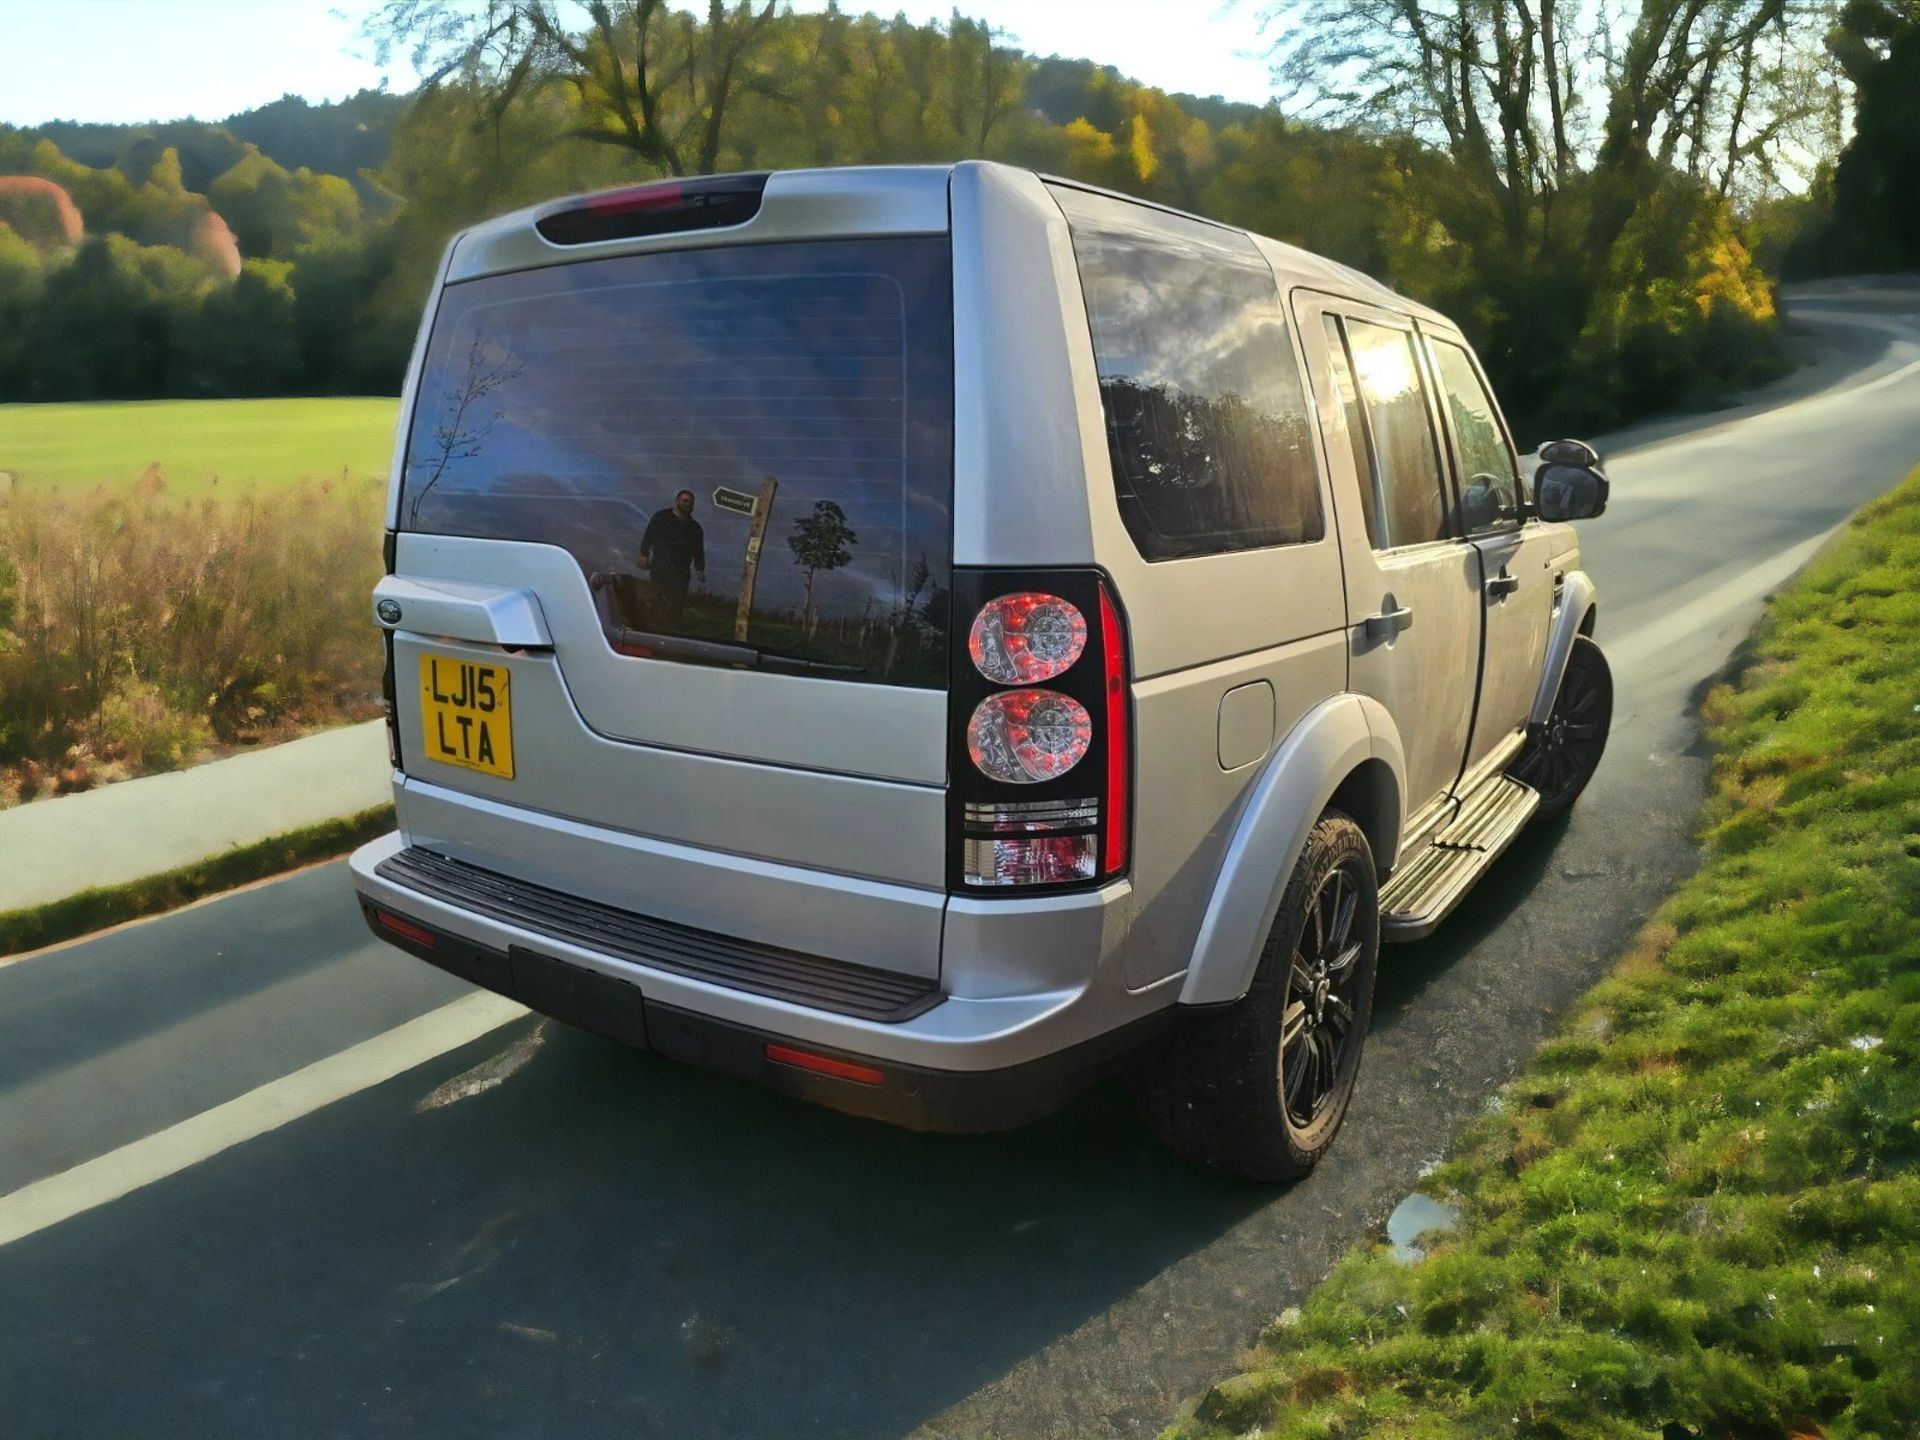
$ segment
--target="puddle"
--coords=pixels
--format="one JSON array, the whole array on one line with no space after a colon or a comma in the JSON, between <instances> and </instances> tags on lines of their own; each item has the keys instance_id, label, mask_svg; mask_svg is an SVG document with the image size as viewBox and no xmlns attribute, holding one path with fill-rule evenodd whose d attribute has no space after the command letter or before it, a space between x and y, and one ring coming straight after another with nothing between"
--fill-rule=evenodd
<instances>
[{"instance_id":1,"label":"puddle","mask_svg":"<svg viewBox=\"0 0 1920 1440\"><path fill-rule=\"evenodd\" d=\"M1391 1244L1394 1258L1410 1265L1424 1257L1425 1251L1416 1242L1429 1233L1451 1231L1458 1222L1457 1209L1417 1191L1403 1199L1388 1218L1387 1236Z\"/></svg>"}]
</instances>

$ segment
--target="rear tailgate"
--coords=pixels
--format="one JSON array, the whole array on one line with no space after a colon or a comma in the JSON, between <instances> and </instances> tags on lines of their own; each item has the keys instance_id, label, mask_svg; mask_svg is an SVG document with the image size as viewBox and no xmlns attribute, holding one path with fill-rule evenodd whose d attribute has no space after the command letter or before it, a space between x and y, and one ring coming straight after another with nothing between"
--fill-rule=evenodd
<instances>
[{"instance_id":1,"label":"rear tailgate","mask_svg":"<svg viewBox=\"0 0 1920 1440\"><path fill-rule=\"evenodd\" d=\"M444 289L424 357L395 510L395 677L403 765L429 838L465 859L675 920L796 944L750 895L736 861L764 862L774 891L816 879L843 892L850 955L884 932L889 953L867 961L936 974L945 842L947 604L951 540L952 311L946 234L796 239L774 176L759 215L720 246L577 245L589 258L461 280ZM806 939L830 946L832 925L812 914ZM830 229L831 214L811 191L807 213Z\"/></svg>"}]
</instances>

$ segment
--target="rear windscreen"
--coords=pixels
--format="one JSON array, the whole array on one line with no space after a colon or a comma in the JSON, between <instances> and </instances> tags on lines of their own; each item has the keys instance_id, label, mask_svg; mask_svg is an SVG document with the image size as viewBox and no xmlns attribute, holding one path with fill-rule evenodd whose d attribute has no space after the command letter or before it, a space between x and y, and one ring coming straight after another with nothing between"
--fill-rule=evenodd
<instances>
[{"instance_id":1,"label":"rear windscreen","mask_svg":"<svg viewBox=\"0 0 1920 1440\"><path fill-rule=\"evenodd\" d=\"M821 675L937 688L944 685L951 526L952 362L950 255L945 236L727 247L619 257L473 280L446 288L429 343L408 443L398 519L402 530L556 545L570 550L589 579L610 643L629 653L702 659L701 646L648 646L649 636L715 643L714 663L739 663L743 650L818 664Z\"/></svg>"}]
</instances>

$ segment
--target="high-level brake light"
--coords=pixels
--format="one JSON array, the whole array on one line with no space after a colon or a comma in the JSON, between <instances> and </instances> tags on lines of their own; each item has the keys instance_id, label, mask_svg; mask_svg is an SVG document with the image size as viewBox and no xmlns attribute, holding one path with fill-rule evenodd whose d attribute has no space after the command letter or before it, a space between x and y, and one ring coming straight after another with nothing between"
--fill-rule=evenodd
<instances>
[{"instance_id":1,"label":"high-level brake light","mask_svg":"<svg viewBox=\"0 0 1920 1440\"><path fill-rule=\"evenodd\" d=\"M536 212L534 229L549 243L565 245L719 228L746 223L758 213L768 176L764 173L703 177L648 184L559 201Z\"/></svg>"}]
</instances>

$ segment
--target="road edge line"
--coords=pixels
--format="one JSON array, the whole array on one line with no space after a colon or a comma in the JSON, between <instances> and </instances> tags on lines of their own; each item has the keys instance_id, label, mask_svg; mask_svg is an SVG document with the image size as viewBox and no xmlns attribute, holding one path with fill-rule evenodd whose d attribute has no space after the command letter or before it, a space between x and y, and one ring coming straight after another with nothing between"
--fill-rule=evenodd
<instances>
[{"instance_id":1,"label":"road edge line","mask_svg":"<svg viewBox=\"0 0 1920 1440\"><path fill-rule=\"evenodd\" d=\"M185 1170L224 1151L394 1077L530 1013L524 1005L482 990L422 1015L200 1113L57 1174L36 1180L0 1198L0 1248Z\"/></svg>"}]
</instances>

